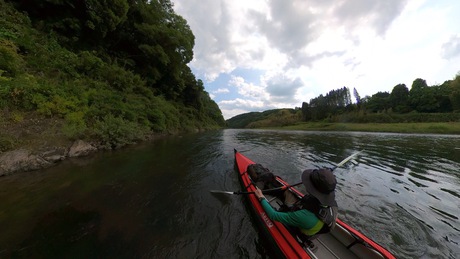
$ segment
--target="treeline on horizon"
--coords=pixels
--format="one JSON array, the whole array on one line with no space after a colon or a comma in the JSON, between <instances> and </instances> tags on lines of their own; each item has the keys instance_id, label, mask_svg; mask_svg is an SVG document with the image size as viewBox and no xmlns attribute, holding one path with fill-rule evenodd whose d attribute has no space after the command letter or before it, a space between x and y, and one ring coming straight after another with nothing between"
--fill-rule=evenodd
<instances>
[{"instance_id":1,"label":"treeline on horizon","mask_svg":"<svg viewBox=\"0 0 460 259\"><path fill-rule=\"evenodd\" d=\"M116 0L112 1L84 0L73 1L67 0L0 0L0 109L1 115L0 124L7 125L19 124L31 117L54 118L59 128L57 132L70 139L93 139L110 148L124 145L153 133L170 133L224 127L225 123L220 109L204 89L203 82L195 77L187 64L192 60L195 37L185 19L175 13L170 0L146 1ZM2 132L0 136L0 146L13 146L14 134Z\"/></svg>"},{"instance_id":2,"label":"treeline on horizon","mask_svg":"<svg viewBox=\"0 0 460 259\"><path fill-rule=\"evenodd\" d=\"M323 120L347 122L436 122L459 121L460 117L460 73L452 80L447 80L443 84L439 85L428 86L425 80L420 78L415 79L412 84L410 89L404 84L399 84L393 87L392 92L379 92L375 94L361 98L355 87L353 90L354 101L353 103L349 88L345 87L331 91L325 95L321 95L315 98L311 99L309 103L303 101L301 110L303 121L318 121ZM390 114L396 115L408 114L403 116L387 116Z\"/></svg>"},{"instance_id":3,"label":"treeline on horizon","mask_svg":"<svg viewBox=\"0 0 460 259\"><path fill-rule=\"evenodd\" d=\"M460 122L460 73L452 80L448 80L440 85L428 86L425 80L418 78L414 80L410 91L404 83L394 86L391 92L381 92L361 98L357 90L353 89L353 99L349 89L345 87L331 91L325 95L321 95L307 102L303 102L301 107L269 110L261 112L251 112L235 116L227 120L228 128L253 128L274 127L294 125L303 122L312 122L371 123L398 123L421 122Z\"/></svg>"}]
</instances>

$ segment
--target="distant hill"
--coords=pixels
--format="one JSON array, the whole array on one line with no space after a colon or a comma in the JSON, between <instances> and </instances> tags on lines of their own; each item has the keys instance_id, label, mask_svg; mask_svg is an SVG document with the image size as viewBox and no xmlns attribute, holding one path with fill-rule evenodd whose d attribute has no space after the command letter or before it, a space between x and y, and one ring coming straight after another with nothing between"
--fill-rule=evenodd
<instances>
[{"instance_id":1,"label":"distant hill","mask_svg":"<svg viewBox=\"0 0 460 259\"><path fill-rule=\"evenodd\" d=\"M301 109L293 109L285 108L283 109L277 109L269 110L261 112L251 112L243 114L238 115L226 120L228 128L254 128L273 127L291 125L301 121Z\"/></svg>"}]
</instances>

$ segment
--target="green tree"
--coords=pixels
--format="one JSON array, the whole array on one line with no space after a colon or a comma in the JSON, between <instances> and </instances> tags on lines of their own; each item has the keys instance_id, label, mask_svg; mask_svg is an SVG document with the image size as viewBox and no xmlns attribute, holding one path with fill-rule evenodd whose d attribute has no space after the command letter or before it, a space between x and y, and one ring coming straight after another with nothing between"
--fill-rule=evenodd
<instances>
[{"instance_id":1,"label":"green tree","mask_svg":"<svg viewBox=\"0 0 460 259\"><path fill-rule=\"evenodd\" d=\"M94 43L95 39L104 38L110 32L114 31L118 25L126 20L129 7L127 0L74 0L29 0L31 1L16 0L15 3L22 9L27 11L30 17L37 21L36 25L47 31L53 31L58 32L64 41L77 42L83 43L88 42Z\"/></svg>"},{"instance_id":2,"label":"green tree","mask_svg":"<svg viewBox=\"0 0 460 259\"><path fill-rule=\"evenodd\" d=\"M12 0L8 2L0 0L0 85L0 108L8 108L4 111L7 117L18 111L28 113L27 119L45 116L53 120L36 120L45 124L52 122L62 125L61 132L56 132L58 136L66 136L70 138L91 138L95 141L101 141L108 147L120 146L135 141L152 132L175 132L190 130L215 128L225 124L220 109L204 90L203 82L196 79L187 64L193 57L194 36L184 19L174 13L170 0L147 1L117 0L112 1L100 0L29 0Z\"/></svg>"},{"instance_id":3,"label":"green tree","mask_svg":"<svg viewBox=\"0 0 460 259\"><path fill-rule=\"evenodd\" d=\"M451 94L451 90L449 86L450 85L445 84L441 84L443 85L435 86L430 87L433 88L433 93L435 94L436 102L437 100L436 112L442 113L446 113L454 111L453 110L451 100L449 96Z\"/></svg>"},{"instance_id":4,"label":"green tree","mask_svg":"<svg viewBox=\"0 0 460 259\"><path fill-rule=\"evenodd\" d=\"M205 115L205 117L211 118L214 123L216 123L217 126L221 126L222 127L226 125L226 123L223 117L222 113L217 104L217 103L210 98L209 94L205 91L201 93L201 98L200 96L201 102L203 107L201 112ZM201 80L198 80L198 84L200 85Z\"/></svg>"},{"instance_id":5,"label":"green tree","mask_svg":"<svg viewBox=\"0 0 460 259\"><path fill-rule=\"evenodd\" d=\"M126 20L129 7L127 0L85 0L85 17L82 19L86 27L87 28L94 32L92 36L96 35L100 35L101 37L105 37L107 33L114 31L117 27L120 24Z\"/></svg>"},{"instance_id":6,"label":"green tree","mask_svg":"<svg viewBox=\"0 0 460 259\"><path fill-rule=\"evenodd\" d=\"M356 102L356 106L358 109L359 110L361 109L361 105L362 101L360 96L356 88L353 89L353 94L355 98Z\"/></svg>"},{"instance_id":7,"label":"green tree","mask_svg":"<svg viewBox=\"0 0 460 259\"><path fill-rule=\"evenodd\" d=\"M356 88L353 89L353 94L355 98L357 104L361 103L361 98Z\"/></svg>"},{"instance_id":8,"label":"green tree","mask_svg":"<svg viewBox=\"0 0 460 259\"><path fill-rule=\"evenodd\" d=\"M185 19L174 12L172 3L168 0L151 1L105 0L46 0L42 1L36 0L26 1L16 0L15 3L22 9L28 12L37 27L46 31L57 33L61 43L74 50L95 50L102 59L138 73L146 81L147 85L155 89L157 94L163 94L167 99L174 100L180 99L188 83L185 81L189 78L186 65L193 59L194 36Z\"/></svg>"},{"instance_id":9,"label":"green tree","mask_svg":"<svg viewBox=\"0 0 460 259\"><path fill-rule=\"evenodd\" d=\"M3 76L14 77L18 72L23 62L21 57L18 53L18 49L16 45L12 42L8 40L4 40L0 38L0 78L3 74Z\"/></svg>"},{"instance_id":10,"label":"green tree","mask_svg":"<svg viewBox=\"0 0 460 259\"><path fill-rule=\"evenodd\" d=\"M302 105L301 109L302 113L302 120L304 121L308 121L312 119L312 116L310 106L308 102L303 102Z\"/></svg>"},{"instance_id":11,"label":"green tree","mask_svg":"<svg viewBox=\"0 0 460 259\"><path fill-rule=\"evenodd\" d=\"M410 91L410 103L412 108L417 111L423 113L449 112L452 111L452 106L451 101L449 98L450 93L449 88L444 85L438 86L428 86L425 80L419 78L413 81L412 87Z\"/></svg>"},{"instance_id":12,"label":"green tree","mask_svg":"<svg viewBox=\"0 0 460 259\"><path fill-rule=\"evenodd\" d=\"M321 95L316 98L311 99L308 105L303 103L302 108L302 115L305 120L311 119L316 120L320 120L332 115L344 112L348 106L349 107L352 104L349 89L346 87L342 87L344 88L329 91L325 96Z\"/></svg>"},{"instance_id":13,"label":"green tree","mask_svg":"<svg viewBox=\"0 0 460 259\"><path fill-rule=\"evenodd\" d=\"M456 76L449 84L450 91L449 98L451 102L452 108L454 111L459 112L460 112L460 73L456 75Z\"/></svg>"},{"instance_id":14,"label":"green tree","mask_svg":"<svg viewBox=\"0 0 460 259\"><path fill-rule=\"evenodd\" d=\"M324 97L321 93L321 95L317 97L310 100L311 116L312 120L320 120L326 118L330 113L330 106L328 105L328 101L326 97Z\"/></svg>"},{"instance_id":15,"label":"green tree","mask_svg":"<svg viewBox=\"0 0 460 259\"><path fill-rule=\"evenodd\" d=\"M389 97L389 100L391 104L392 110L398 113L406 113L410 111L409 100L409 91L405 84L397 84L393 89Z\"/></svg>"},{"instance_id":16,"label":"green tree","mask_svg":"<svg viewBox=\"0 0 460 259\"><path fill-rule=\"evenodd\" d=\"M411 91L413 89L422 89L428 87L427 82L426 84L426 80L419 78L418 78L414 80L411 87Z\"/></svg>"},{"instance_id":17,"label":"green tree","mask_svg":"<svg viewBox=\"0 0 460 259\"><path fill-rule=\"evenodd\" d=\"M130 67L146 79L149 86L155 88L158 94L163 94L166 98L176 100L181 97L186 86L184 77L188 77L187 65L193 58L194 36L185 19L174 13L171 2L167 0L160 1L140 1L130 2L130 7L127 15L128 19L120 25L120 28L112 34L108 36L106 42L111 53L114 53L120 62Z\"/></svg>"},{"instance_id":18,"label":"green tree","mask_svg":"<svg viewBox=\"0 0 460 259\"><path fill-rule=\"evenodd\" d=\"M368 98L368 99L365 105L367 109L371 111L372 112L382 112L387 110L391 107L390 102L390 93L386 92L377 92L377 93Z\"/></svg>"},{"instance_id":19,"label":"green tree","mask_svg":"<svg viewBox=\"0 0 460 259\"><path fill-rule=\"evenodd\" d=\"M204 91L204 86L202 80L196 80L190 69L191 68L186 67L183 72L185 72L183 76L185 80L184 81L185 88L184 89L181 98L186 105L192 106L199 110L203 109L202 94Z\"/></svg>"},{"instance_id":20,"label":"green tree","mask_svg":"<svg viewBox=\"0 0 460 259\"><path fill-rule=\"evenodd\" d=\"M412 86L409 93L410 95L410 99L409 101L412 108L413 109L419 112L425 112L429 111L435 102L434 98L431 94L431 92L427 85L426 81L420 78L418 78L413 81Z\"/></svg>"}]
</instances>

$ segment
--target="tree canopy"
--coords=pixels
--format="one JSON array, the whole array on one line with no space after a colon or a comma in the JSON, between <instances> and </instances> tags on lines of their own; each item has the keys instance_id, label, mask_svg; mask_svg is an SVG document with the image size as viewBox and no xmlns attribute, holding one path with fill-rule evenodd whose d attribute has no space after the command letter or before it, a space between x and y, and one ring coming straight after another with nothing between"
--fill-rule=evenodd
<instances>
[{"instance_id":1,"label":"tree canopy","mask_svg":"<svg viewBox=\"0 0 460 259\"><path fill-rule=\"evenodd\" d=\"M347 87L331 91L325 96L321 95L315 98L311 99L309 103L305 102L302 105L302 117L304 121L315 120L320 120L346 112L360 111L367 113L390 113L403 114L412 112L425 113L451 113L460 111L460 73L452 80L447 80L441 85L428 86L424 79L418 78L414 80L410 90L403 84L399 84L393 87L391 93L387 92L378 92L375 94L361 98L355 87L353 91L356 103L352 104L349 95L349 91Z\"/></svg>"},{"instance_id":2,"label":"tree canopy","mask_svg":"<svg viewBox=\"0 0 460 259\"><path fill-rule=\"evenodd\" d=\"M194 36L186 20L174 12L173 5L169 0L142 1L122 0L29 0L0 0L0 109L18 113L33 112L39 116L55 117L65 120L63 127L70 138L82 137L103 139L107 138L104 142L110 145L123 139L134 139L146 132L167 132L225 126L221 111L204 89L203 82L195 77L188 65L193 58Z\"/></svg>"},{"instance_id":3,"label":"tree canopy","mask_svg":"<svg viewBox=\"0 0 460 259\"><path fill-rule=\"evenodd\" d=\"M331 115L343 112L351 105L351 98L349 89L347 87L343 87L343 88L335 90L331 90L326 96L321 95L315 98L311 99L309 103L304 102L302 105L302 111L304 119L308 120L310 119L314 120L318 120L326 118Z\"/></svg>"}]
</instances>

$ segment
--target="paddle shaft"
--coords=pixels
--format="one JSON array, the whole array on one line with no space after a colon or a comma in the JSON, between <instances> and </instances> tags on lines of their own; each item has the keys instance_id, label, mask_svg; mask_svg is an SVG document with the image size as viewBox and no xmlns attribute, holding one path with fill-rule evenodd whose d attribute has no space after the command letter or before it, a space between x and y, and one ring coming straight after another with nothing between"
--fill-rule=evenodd
<instances>
[{"instance_id":1,"label":"paddle shaft","mask_svg":"<svg viewBox=\"0 0 460 259\"><path fill-rule=\"evenodd\" d=\"M209 192L217 193L221 193L235 195L252 194L255 192L253 191L248 192L242 191L235 191L237 192L226 191L212 190ZM262 190L262 193L267 193L273 191L282 190L302 184L302 182L300 182L292 185L288 185L276 188Z\"/></svg>"},{"instance_id":2,"label":"paddle shaft","mask_svg":"<svg viewBox=\"0 0 460 259\"><path fill-rule=\"evenodd\" d=\"M335 167L331 168L331 171L333 171L347 162L357 155L363 151L359 151L351 155L343 160L338 164Z\"/></svg>"},{"instance_id":3,"label":"paddle shaft","mask_svg":"<svg viewBox=\"0 0 460 259\"><path fill-rule=\"evenodd\" d=\"M233 195L253 194L255 192L251 191L250 192L238 191L235 192L227 191L211 190L210 192L217 193L223 193ZM300 182L292 185L288 185L276 188L270 189L262 190L262 193L266 193L268 192L280 190L284 190L288 188L300 185L303 182ZM331 168L331 171L333 171L347 162L357 155L363 151L359 151L351 155L343 160L338 164L335 167ZM251 181L254 186L255 186L255 184L251 178L250 179ZM236 150L235 148L235 152L237 152Z\"/></svg>"}]
</instances>

